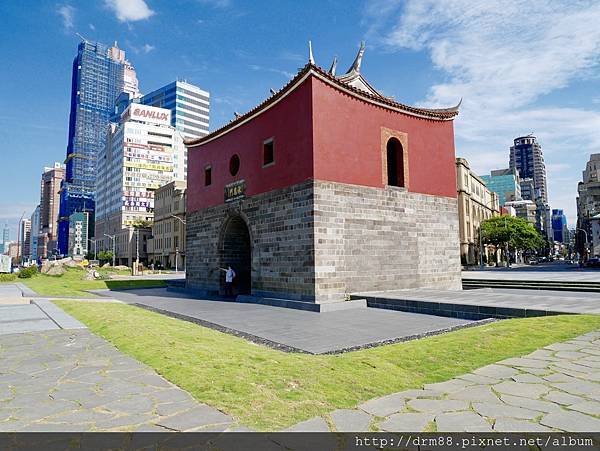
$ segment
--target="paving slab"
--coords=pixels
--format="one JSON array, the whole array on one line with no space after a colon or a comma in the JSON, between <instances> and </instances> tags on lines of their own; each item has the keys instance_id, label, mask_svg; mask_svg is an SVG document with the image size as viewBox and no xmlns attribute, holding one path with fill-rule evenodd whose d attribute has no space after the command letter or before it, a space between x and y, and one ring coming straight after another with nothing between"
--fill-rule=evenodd
<instances>
[{"instance_id":1,"label":"paving slab","mask_svg":"<svg viewBox=\"0 0 600 451\"><path fill-rule=\"evenodd\" d=\"M540 424L553 428L571 432L581 432L600 431L600 420L578 412L572 412L564 411L559 413L552 413L544 416L540 421Z\"/></svg>"},{"instance_id":2,"label":"paving slab","mask_svg":"<svg viewBox=\"0 0 600 451\"><path fill-rule=\"evenodd\" d=\"M0 305L0 335L3 335L61 329L78 329L85 328L85 326L48 300L35 300L34 303L29 303L21 305Z\"/></svg>"},{"instance_id":3,"label":"paving slab","mask_svg":"<svg viewBox=\"0 0 600 451\"><path fill-rule=\"evenodd\" d=\"M373 424L381 430L391 432L419 432L436 430L440 432L475 432L484 431L511 432L547 432L552 431L575 432L581 431L592 432L600 430L600 382L595 381L594 367L590 372L573 372L570 366L583 357L576 351L563 351L567 347L574 346L574 342L592 341L587 350L600 350L600 331L596 331L578 339L551 345L522 357L516 357L483 367L444 382L424 385L422 390L411 389L385 396L362 403L359 407L360 416L351 410L344 410L344 415L360 417L364 428L361 432L368 432L367 424ZM354 423L354 432L359 432L360 424ZM597 357L592 351L589 356Z\"/></svg>"},{"instance_id":4,"label":"paving slab","mask_svg":"<svg viewBox=\"0 0 600 451\"><path fill-rule=\"evenodd\" d=\"M573 410L587 414L596 416L600 416L600 402L596 401L585 401L580 403L574 404L569 406L568 409Z\"/></svg>"},{"instance_id":5,"label":"paving slab","mask_svg":"<svg viewBox=\"0 0 600 451\"><path fill-rule=\"evenodd\" d=\"M552 429L550 428L531 421L515 419L513 418L498 418L494 424L494 431L499 432L552 432Z\"/></svg>"},{"instance_id":6,"label":"paving slab","mask_svg":"<svg viewBox=\"0 0 600 451\"><path fill-rule=\"evenodd\" d=\"M332 420L335 427L338 432L351 432L368 430L372 417L367 413L359 410L349 409L341 409L335 411L330 414Z\"/></svg>"},{"instance_id":7,"label":"paving slab","mask_svg":"<svg viewBox=\"0 0 600 451\"><path fill-rule=\"evenodd\" d=\"M505 394L519 396L536 399L550 391L552 389L547 385L539 383L523 383L511 381L505 381L492 387L494 390L502 394Z\"/></svg>"},{"instance_id":8,"label":"paving slab","mask_svg":"<svg viewBox=\"0 0 600 451\"><path fill-rule=\"evenodd\" d=\"M435 421L438 432L492 432L491 424L489 423L482 417L473 412L453 412L436 415Z\"/></svg>"},{"instance_id":9,"label":"paving slab","mask_svg":"<svg viewBox=\"0 0 600 451\"><path fill-rule=\"evenodd\" d=\"M391 416L386 420L379 424L379 428L384 431L395 432L421 432L434 420L435 415L428 413L399 413Z\"/></svg>"},{"instance_id":10,"label":"paving slab","mask_svg":"<svg viewBox=\"0 0 600 451\"><path fill-rule=\"evenodd\" d=\"M315 417L315 418L301 422L285 430L285 432L330 432L329 427L323 418L319 417Z\"/></svg>"},{"instance_id":11,"label":"paving slab","mask_svg":"<svg viewBox=\"0 0 600 451\"><path fill-rule=\"evenodd\" d=\"M514 406L537 411L541 412L550 413L558 412L562 411L560 405L554 402L547 401L527 398L518 396L506 395L501 395L500 398L504 403Z\"/></svg>"},{"instance_id":12,"label":"paving slab","mask_svg":"<svg viewBox=\"0 0 600 451\"><path fill-rule=\"evenodd\" d=\"M541 412L510 405L498 403L473 403L473 409L478 413L483 416L495 419L505 417L520 419L534 419L539 416L540 416Z\"/></svg>"},{"instance_id":13,"label":"paving slab","mask_svg":"<svg viewBox=\"0 0 600 451\"><path fill-rule=\"evenodd\" d=\"M385 417L398 412L404 409L407 396L402 392L401 392L368 401L359 405L358 408L374 416L381 417Z\"/></svg>"},{"instance_id":14,"label":"paving slab","mask_svg":"<svg viewBox=\"0 0 600 451\"><path fill-rule=\"evenodd\" d=\"M0 417L0 431L131 431L139 429L173 431L195 430L199 428L222 430L236 423L232 417L192 399L190 395L162 378L146 366L124 355L105 341L85 329L56 329L39 332L0 335ZM128 369L124 372L114 369L124 366Z\"/></svg>"},{"instance_id":15,"label":"paving slab","mask_svg":"<svg viewBox=\"0 0 600 451\"><path fill-rule=\"evenodd\" d=\"M371 308L326 312L312 312L265 305L190 298L188 295L170 292L163 288L111 292L111 296L123 302L140 305L159 310L171 315L182 316L209 327L243 336L248 339L277 347L284 350L288 348L315 354L329 353L420 337L434 332L476 323L468 320Z\"/></svg>"},{"instance_id":16,"label":"paving slab","mask_svg":"<svg viewBox=\"0 0 600 451\"><path fill-rule=\"evenodd\" d=\"M469 405L465 400L453 400L415 399L407 403L409 407L417 411L424 412L438 412L459 411L468 409Z\"/></svg>"}]
</instances>

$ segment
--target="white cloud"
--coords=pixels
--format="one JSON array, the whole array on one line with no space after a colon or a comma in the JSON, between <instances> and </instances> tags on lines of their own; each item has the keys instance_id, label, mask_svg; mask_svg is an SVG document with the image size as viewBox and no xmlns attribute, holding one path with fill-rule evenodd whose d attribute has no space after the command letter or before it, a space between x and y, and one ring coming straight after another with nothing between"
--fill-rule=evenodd
<instances>
[{"instance_id":1,"label":"white cloud","mask_svg":"<svg viewBox=\"0 0 600 451\"><path fill-rule=\"evenodd\" d=\"M443 72L445 77L442 82L432 86L422 106L449 106L464 98L460 114L455 123L457 154L469 159L476 170L483 173L495 168L508 166L508 149L515 137L533 132L542 145L546 162L551 169L548 180L551 205L556 208L564 208L573 222L575 215L575 199L577 183L590 153L600 151L600 110L562 106L538 106L535 102L545 95L590 77L600 60L600 2L583 0L578 2L507 0L502 2L458 0L440 2L435 0L410 0L404 1L384 0L370 3L367 12L370 19L370 38L388 50L408 49L427 52L435 68ZM554 171L561 167L561 183L553 182ZM569 167L558 166L567 161Z\"/></svg>"},{"instance_id":2,"label":"white cloud","mask_svg":"<svg viewBox=\"0 0 600 451\"><path fill-rule=\"evenodd\" d=\"M65 31L71 31L74 26L74 21L75 9L70 5L65 5L58 6L57 12L61 17Z\"/></svg>"},{"instance_id":3,"label":"white cloud","mask_svg":"<svg viewBox=\"0 0 600 451\"><path fill-rule=\"evenodd\" d=\"M95 25L91 23L89 25L90 30L95 31L96 29Z\"/></svg>"},{"instance_id":4,"label":"white cloud","mask_svg":"<svg viewBox=\"0 0 600 451\"><path fill-rule=\"evenodd\" d=\"M155 48L155 46L151 45L147 43L143 45L142 50L144 53L148 53L154 50Z\"/></svg>"},{"instance_id":5,"label":"white cloud","mask_svg":"<svg viewBox=\"0 0 600 451\"><path fill-rule=\"evenodd\" d=\"M105 0L105 5L115 13L117 18L121 22L132 22L147 19L156 13L149 8L144 0Z\"/></svg>"}]
</instances>

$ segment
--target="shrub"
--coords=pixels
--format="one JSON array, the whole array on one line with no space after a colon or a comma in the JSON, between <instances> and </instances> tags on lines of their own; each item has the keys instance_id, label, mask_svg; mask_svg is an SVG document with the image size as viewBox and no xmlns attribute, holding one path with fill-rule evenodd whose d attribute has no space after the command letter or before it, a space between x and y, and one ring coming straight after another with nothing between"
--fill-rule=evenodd
<instances>
[{"instance_id":1,"label":"shrub","mask_svg":"<svg viewBox=\"0 0 600 451\"><path fill-rule=\"evenodd\" d=\"M0 273L0 282L8 282L16 280L17 276L16 274L12 273Z\"/></svg>"},{"instance_id":2,"label":"shrub","mask_svg":"<svg viewBox=\"0 0 600 451\"><path fill-rule=\"evenodd\" d=\"M24 268L22 268L18 273L18 278L24 279L25 278L30 278L38 274L38 268L36 265L34 265Z\"/></svg>"}]
</instances>

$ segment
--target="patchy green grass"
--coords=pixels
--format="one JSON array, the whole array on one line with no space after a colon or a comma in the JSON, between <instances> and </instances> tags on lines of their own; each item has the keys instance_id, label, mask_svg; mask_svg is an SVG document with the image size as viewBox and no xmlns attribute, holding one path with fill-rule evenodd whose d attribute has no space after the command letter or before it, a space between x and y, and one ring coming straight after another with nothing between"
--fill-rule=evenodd
<instances>
[{"instance_id":1,"label":"patchy green grass","mask_svg":"<svg viewBox=\"0 0 600 451\"><path fill-rule=\"evenodd\" d=\"M29 279L18 279L40 295L49 296L88 297L94 296L84 290L107 289L112 289L116 290L121 289L138 288L161 287L167 286L165 282L161 280L83 280L86 272L82 269L76 268L68 268L64 274L60 276L50 276L43 274L39 274Z\"/></svg>"},{"instance_id":2,"label":"patchy green grass","mask_svg":"<svg viewBox=\"0 0 600 451\"><path fill-rule=\"evenodd\" d=\"M0 273L0 284L9 284L13 283L18 280L17 279L17 274L13 273Z\"/></svg>"},{"instance_id":3,"label":"patchy green grass","mask_svg":"<svg viewBox=\"0 0 600 451\"><path fill-rule=\"evenodd\" d=\"M569 315L507 320L414 341L389 345L338 355L320 356L286 353L257 345L227 334L128 305L62 300L55 303L83 322L94 332L108 340L123 352L150 366L167 379L189 392L197 399L231 414L244 424L260 430L277 430L318 415L322 415L338 408L351 408L368 399L448 379L502 359L527 353L554 342L563 341L600 327L600 315Z\"/></svg>"}]
</instances>

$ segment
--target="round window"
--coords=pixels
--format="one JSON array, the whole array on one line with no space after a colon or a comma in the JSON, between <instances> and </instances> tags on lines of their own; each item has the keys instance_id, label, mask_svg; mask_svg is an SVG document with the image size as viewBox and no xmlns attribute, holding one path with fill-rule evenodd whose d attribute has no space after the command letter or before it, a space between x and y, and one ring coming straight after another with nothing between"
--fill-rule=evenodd
<instances>
[{"instance_id":1,"label":"round window","mask_svg":"<svg viewBox=\"0 0 600 451\"><path fill-rule=\"evenodd\" d=\"M234 176L238 174L240 166L240 160L239 155L235 154L230 158L229 168L231 175Z\"/></svg>"}]
</instances>

